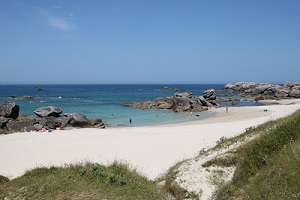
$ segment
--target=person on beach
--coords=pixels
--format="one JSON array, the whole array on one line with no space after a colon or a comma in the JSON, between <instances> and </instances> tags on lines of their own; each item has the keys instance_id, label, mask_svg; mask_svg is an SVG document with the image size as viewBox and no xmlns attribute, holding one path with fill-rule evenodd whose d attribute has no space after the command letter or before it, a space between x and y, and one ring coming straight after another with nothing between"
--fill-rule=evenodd
<instances>
[{"instance_id":1,"label":"person on beach","mask_svg":"<svg viewBox=\"0 0 300 200\"><path fill-rule=\"evenodd\" d=\"M132 125L132 118L130 118L129 121L130 125Z\"/></svg>"},{"instance_id":2,"label":"person on beach","mask_svg":"<svg viewBox=\"0 0 300 200\"><path fill-rule=\"evenodd\" d=\"M228 113L228 107L226 107L226 113Z\"/></svg>"}]
</instances>

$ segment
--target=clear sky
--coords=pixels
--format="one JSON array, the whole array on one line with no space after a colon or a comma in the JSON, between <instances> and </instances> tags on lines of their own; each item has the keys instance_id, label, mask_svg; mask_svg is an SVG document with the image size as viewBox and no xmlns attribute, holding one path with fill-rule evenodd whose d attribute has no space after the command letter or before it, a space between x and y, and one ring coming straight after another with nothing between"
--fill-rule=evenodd
<instances>
[{"instance_id":1,"label":"clear sky","mask_svg":"<svg viewBox=\"0 0 300 200\"><path fill-rule=\"evenodd\" d=\"M31 84L114 83L233 83L237 81L252 81L278 83L282 83L286 81L300 81L300 0L294 0L116 0L0 0L0 84Z\"/></svg>"}]
</instances>

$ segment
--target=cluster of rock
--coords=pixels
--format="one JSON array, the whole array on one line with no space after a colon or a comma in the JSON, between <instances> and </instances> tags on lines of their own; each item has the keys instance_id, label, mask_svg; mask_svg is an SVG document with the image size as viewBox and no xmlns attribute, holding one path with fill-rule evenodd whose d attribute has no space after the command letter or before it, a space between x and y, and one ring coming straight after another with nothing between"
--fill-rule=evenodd
<instances>
[{"instance_id":1,"label":"cluster of rock","mask_svg":"<svg viewBox=\"0 0 300 200\"><path fill-rule=\"evenodd\" d=\"M234 84L229 84L225 85L222 91L233 92L240 92L239 96L246 97L253 97L257 99L255 100L274 99L279 99L296 98L300 98L300 83L292 82L287 82L281 85L267 83L245 82L238 82Z\"/></svg>"},{"instance_id":2,"label":"cluster of rock","mask_svg":"<svg viewBox=\"0 0 300 200\"><path fill-rule=\"evenodd\" d=\"M58 107L49 106L36 109L34 112L36 116L19 115L19 107L16 103L12 102L0 102L0 134L5 134L15 132L21 132L26 130L31 131L39 131L44 128L45 129L69 129L73 127L85 128L89 127L100 128L105 128L105 124L103 123L101 119L95 118L88 120L85 115L77 113L66 113L62 115L62 109Z\"/></svg>"},{"instance_id":3,"label":"cluster of rock","mask_svg":"<svg viewBox=\"0 0 300 200\"><path fill-rule=\"evenodd\" d=\"M196 97L191 93L186 92L182 93L175 93L174 96L171 96L163 98L161 97L156 99L152 101L136 102L125 104L122 106L129 107L133 107L141 109L150 109L154 108L159 109L171 109L175 112L183 112L187 111L194 112L198 112L206 110L210 107L217 105L218 105L216 101L216 92L213 88L208 90L204 91L203 96Z\"/></svg>"},{"instance_id":4,"label":"cluster of rock","mask_svg":"<svg viewBox=\"0 0 300 200\"><path fill-rule=\"evenodd\" d=\"M10 98L15 99L33 99L33 97L31 96L26 95L22 96L13 95L11 96L10 97Z\"/></svg>"},{"instance_id":5,"label":"cluster of rock","mask_svg":"<svg viewBox=\"0 0 300 200\"><path fill-rule=\"evenodd\" d=\"M164 89L162 90L166 91L170 91L173 89L167 86L166 86L162 88ZM182 89L178 88L174 88L173 90L176 91L180 91Z\"/></svg>"}]
</instances>

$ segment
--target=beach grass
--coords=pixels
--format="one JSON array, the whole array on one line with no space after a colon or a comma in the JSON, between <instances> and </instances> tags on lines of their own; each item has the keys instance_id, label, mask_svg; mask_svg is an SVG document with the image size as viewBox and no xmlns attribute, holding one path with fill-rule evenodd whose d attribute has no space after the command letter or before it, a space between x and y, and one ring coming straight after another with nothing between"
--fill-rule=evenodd
<instances>
[{"instance_id":1,"label":"beach grass","mask_svg":"<svg viewBox=\"0 0 300 200\"><path fill-rule=\"evenodd\" d=\"M291 116L264 124L258 127L256 131L260 132L260 136L240 147L235 156L237 160L236 168L232 181L228 184L220 188L218 192L218 199L300 199L300 131L300 111L298 111Z\"/></svg>"},{"instance_id":2,"label":"beach grass","mask_svg":"<svg viewBox=\"0 0 300 200\"><path fill-rule=\"evenodd\" d=\"M157 180L165 183L162 188L165 192L172 195L172 197L175 197L175 199L183 199L186 197L190 196L188 192L177 184L174 180L176 177L179 171L176 169L186 160L179 162L168 170L169 171Z\"/></svg>"},{"instance_id":3,"label":"beach grass","mask_svg":"<svg viewBox=\"0 0 300 200\"><path fill-rule=\"evenodd\" d=\"M126 164L122 164L115 162L111 166L105 167L98 164L89 163L83 164L71 165L64 167L39 168L28 172L23 176L8 182L4 182L0 183L0 199L84 199L167 199L167 194L158 189L155 182L149 180L128 167Z\"/></svg>"}]
</instances>

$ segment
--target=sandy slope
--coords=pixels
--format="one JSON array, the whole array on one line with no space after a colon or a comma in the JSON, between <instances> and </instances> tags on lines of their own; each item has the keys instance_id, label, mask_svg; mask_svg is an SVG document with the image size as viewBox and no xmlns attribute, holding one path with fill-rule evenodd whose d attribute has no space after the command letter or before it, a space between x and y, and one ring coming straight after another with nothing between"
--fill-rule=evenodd
<instances>
[{"instance_id":1,"label":"sandy slope","mask_svg":"<svg viewBox=\"0 0 300 200\"><path fill-rule=\"evenodd\" d=\"M227 114L224 108L213 109L208 112L214 112L215 115L207 118L195 121L165 125L146 127L113 128L101 129L78 129L72 130L56 131L49 133L33 132L27 133L26 132L0 136L0 174L8 177L12 179L22 175L27 170L38 167L55 165L56 166L62 166L67 163L91 161L103 164L108 164L115 160L120 160L129 163L145 176L154 179L166 171L178 161L196 156L202 148L208 148L213 147L222 136L229 137L242 133L248 127L255 126L269 120L285 116L295 111L300 108L299 100L294 100L285 104L291 105L277 105L257 107L246 107L230 108Z\"/></svg>"}]
</instances>

